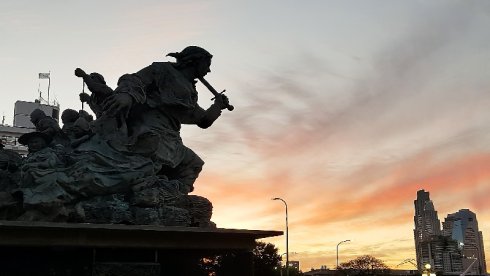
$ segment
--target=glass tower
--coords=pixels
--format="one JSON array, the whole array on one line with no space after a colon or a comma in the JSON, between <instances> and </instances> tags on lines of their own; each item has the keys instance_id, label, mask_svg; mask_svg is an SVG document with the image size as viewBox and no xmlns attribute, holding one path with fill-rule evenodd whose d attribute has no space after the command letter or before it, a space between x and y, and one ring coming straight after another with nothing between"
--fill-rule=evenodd
<instances>
[{"instance_id":1,"label":"glass tower","mask_svg":"<svg viewBox=\"0 0 490 276\"><path fill-rule=\"evenodd\" d=\"M486 267L483 243L482 232L479 231L478 224L475 213L474 213L468 209L462 209L457 212L448 215L443 223L443 235L449 237L458 242L459 247L462 251L463 259L463 270L466 270L473 262L475 257L477 260L470 270L469 275L486 275Z\"/></svg>"}]
</instances>

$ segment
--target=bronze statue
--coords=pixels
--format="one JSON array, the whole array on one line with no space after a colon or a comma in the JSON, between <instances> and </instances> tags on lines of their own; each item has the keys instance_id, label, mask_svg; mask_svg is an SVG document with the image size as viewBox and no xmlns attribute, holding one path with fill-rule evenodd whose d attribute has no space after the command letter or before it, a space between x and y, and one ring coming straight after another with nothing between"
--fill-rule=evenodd
<instances>
[{"instance_id":1,"label":"bronze statue","mask_svg":"<svg viewBox=\"0 0 490 276\"><path fill-rule=\"evenodd\" d=\"M1 162L0 163L0 169L6 170L12 172L17 170L20 165L22 161L22 157L17 153L12 150L8 149L5 149L5 146L1 140L0 141L0 153L3 157Z\"/></svg>"},{"instance_id":2,"label":"bronze statue","mask_svg":"<svg viewBox=\"0 0 490 276\"><path fill-rule=\"evenodd\" d=\"M75 69L75 75L82 78L93 95L83 93L79 95L82 102L88 102L97 119L90 121L88 113L68 109L62 113L63 132L57 122L39 109L30 114L37 131L23 135L19 141L29 147L29 154L21 166L22 176L16 196L22 198L24 213L17 219L30 220L48 220L105 223L120 223L153 224L208 227L215 225L210 221L213 205L205 198L188 194L194 190L194 183L205 161L183 144L180 134L181 124L190 124L207 129L220 117L223 109L234 110L224 93L219 93L203 78L210 70L212 55L201 47L189 46L182 51L167 55L175 58L177 62L156 62L133 74L126 74L120 77L115 91L108 87L102 75L95 73L87 74L80 68ZM195 86L197 78L214 94L214 103L205 110L198 103L198 93Z\"/></svg>"},{"instance_id":3,"label":"bronze statue","mask_svg":"<svg viewBox=\"0 0 490 276\"><path fill-rule=\"evenodd\" d=\"M195 82L196 78L203 78L210 70L212 55L202 48L195 46L190 46L180 52L167 55L176 58L176 62L156 62L132 75L126 75L121 78L114 94L105 101L104 108L108 114L115 116L122 113L127 117L126 125L131 136L130 150L136 152L146 152L148 144L156 144L157 146L153 154L158 173L179 181L181 193L190 193L193 189L193 184L202 168L204 162L190 149L183 144L179 132L182 124L193 124L203 128L209 128L221 114L221 110L229 107L228 98L222 94L216 94L214 103L206 110L199 106Z\"/></svg>"},{"instance_id":4,"label":"bronze statue","mask_svg":"<svg viewBox=\"0 0 490 276\"><path fill-rule=\"evenodd\" d=\"M101 116L103 111L102 104L105 99L109 96L113 94L113 90L107 85L104 78L101 74L94 72L90 74L85 73L85 71L79 68L75 68L75 75L82 78L84 82L92 93L91 96L83 92L79 94L80 100L83 103L87 102L94 113L95 113L97 118Z\"/></svg>"},{"instance_id":5,"label":"bronze statue","mask_svg":"<svg viewBox=\"0 0 490 276\"><path fill-rule=\"evenodd\" d=\"M51 137L53 144L58 144L63 146L68 145L69 141L68 139L61 129L57 121L51 117L47 116L41 109L35 109L30 115L31 121L35 126L37 131L41 132L50 137Z\"/></svg>"},{"instance_id":6,"label":"bronze statue","mask_svg":"<svg viewBox=\"0 0 490 276\"><path fill-rule=\"evenodd\" d=\"M47 175L53 170L62 165L61 162L56 153L49 145L52 141L52 137L42 132L35 131L35 132L26 133L19 137L18 141L22 144L28 146L29 153L23 161L21 168L21 178L22 176L21 186L36 186L35 182L41 177L45 177Z\"/></svg>"},{"instance_id":7,"label":"bronze statue","mask_svg":"<svg viewBox=\"0 0 490 276\"><path fill-rule=\"evenodd\" d=\"M66 134L80 116L79 112L75 110L71 109L67 109L62 112L61 118L63 125L61 129Z\"/></svg>"},{"instance_id":8,"label":"bronze statue","mask_svg":"<svg viewBox=\"0 0 490 276\"><path fill-rule=\"evenodd\" d=\"M22 213L22 208L19 207L19 201L14 198L12 194L15 190L19 188L20 182L20 172L19 167L21 164L21 156L13 151L8 149L4 149L4 145L0 139L0 219L12 220L18 218Z\"/></svg>"},{"instance_id":9,"label":"bronze statue","mask_svg":"<svg viewBox=\"0 0 490 276\"><path fill-rule=\"evenodd\" d=\"M22 163L22 157L17 153L9 149L5 149L5 147L0 139L0 192L5 191L10 191L18 187L20 179L20 173L19 168Z\"/></svg>"}]
</instances>

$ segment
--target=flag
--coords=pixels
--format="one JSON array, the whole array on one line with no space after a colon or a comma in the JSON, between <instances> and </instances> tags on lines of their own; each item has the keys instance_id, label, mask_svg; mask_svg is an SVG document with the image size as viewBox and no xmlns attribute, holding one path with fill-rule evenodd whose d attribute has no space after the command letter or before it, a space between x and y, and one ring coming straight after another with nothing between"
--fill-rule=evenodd
<instances>
[{"instance_id":1,"label":"flag","mask_svg":"<svg viewBox=\"0 0 490 276\"><path fill-rule=\"evenodd\" d=\"M49 79L50 77L50 73L39 73L39 79Z\"/></svg>"}]
</instances>

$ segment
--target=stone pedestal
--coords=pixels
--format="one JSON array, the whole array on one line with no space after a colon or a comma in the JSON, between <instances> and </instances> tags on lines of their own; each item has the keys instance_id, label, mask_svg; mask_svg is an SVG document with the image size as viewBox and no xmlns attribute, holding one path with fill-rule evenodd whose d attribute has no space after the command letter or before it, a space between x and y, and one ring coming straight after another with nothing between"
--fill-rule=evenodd
<instances>
[{"instance_id":1,"label":"stone pedestal","mask_svg":"<svg viewBox=\"0 0 490 276\"><path fill-rule=\"evenodd\" d=\"M208 256L226 253L233 253L237 256L235 276L253 276L252 250L257 239L281 235L281 231L270 231L176 227L120 225L80 224L0 221L0 275L89 275L94 276L117 275L138 275L143 276L170 275L174 276L185 275L194 275L195 261Z\"/></svg>"}]
</instances>

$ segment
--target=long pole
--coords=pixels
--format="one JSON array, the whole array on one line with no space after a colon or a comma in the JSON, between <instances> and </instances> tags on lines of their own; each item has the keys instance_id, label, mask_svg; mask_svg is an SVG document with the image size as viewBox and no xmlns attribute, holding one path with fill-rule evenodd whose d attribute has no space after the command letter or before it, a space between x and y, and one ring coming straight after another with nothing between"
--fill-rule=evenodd
<instances>
[{"instance_id":1,"label":"long pole","mask_svg":"<svg viewBox=\"0 0 490 276\"><path fill-rule=\"evenodd\" d=\"M49 70L48 77L48 92L47 90L48 95L47 97L48 105L50 105L50 101L49 103L50 99L50 72Z\"/></svg>"},{"instance_id":2,"label":"long pole","mask_svg":"<svg viewBox=\"0 0 490 276\"><path fill-rule=\"evenodd\" d=\"M85 83L83 79L82 80L82 94L84 94ZM84 101L81 101L82 106L81 107L83 111L84 109Z\"/></svg>"},{"instance_id":3,"label":"long pole","mask_svg":"<svg viewBox=\"0 0 490 276\"><path fill-rule=\"evenodd\" d=\"M289 276L289 259L288 240L288 207L286 201L281 198L274 198L271 200L279 200L283 202L285 206L285 211L286 217L285 215L286 227L286 234L285 232L286 238L286 275Z\"/></svg>"},{"instance_id":4,"label":"long pole","mask_svg":"<svg viewBox=\"0 0 490 276\"><path fill-rule=\"evenodd\" d=\"M350 242L350 240L345 240L343 241L342 241L338 243L336 249L337 247L336 254L337 252L336 265L336 270L338 270L339 264L339 245L346 242Z\"/></svg>"},{"instance_id":5,"label":"long pole","mask_svg":"<svg viewBox=\"0 0 490 276\"><path fill-rule=\"evenodd\" d=\"M281 266L280 271L280 276L283 276L283 270ZM281 254L281 263L282 263L282 259L283 255L286 255L288 253L285 253ZM282 264L280 265L282 266Z\"/></svg>"}]
</instances>

